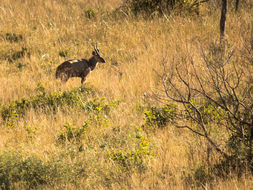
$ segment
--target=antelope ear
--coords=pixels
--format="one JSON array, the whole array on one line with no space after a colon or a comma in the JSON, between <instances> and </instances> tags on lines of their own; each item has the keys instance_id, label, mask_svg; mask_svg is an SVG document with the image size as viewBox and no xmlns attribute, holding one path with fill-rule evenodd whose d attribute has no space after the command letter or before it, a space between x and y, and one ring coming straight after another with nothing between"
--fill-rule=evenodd
<instances>
[{"instance_id":1,"label":"antelope ear","mask_svg":"<svg viewBox=\"0 0 253 190\"><path fill-rule=\"evenodd\" d=\"M94 51L92 51L92 55L96 55L96 52Z\"/></svg>"}]
</instances>

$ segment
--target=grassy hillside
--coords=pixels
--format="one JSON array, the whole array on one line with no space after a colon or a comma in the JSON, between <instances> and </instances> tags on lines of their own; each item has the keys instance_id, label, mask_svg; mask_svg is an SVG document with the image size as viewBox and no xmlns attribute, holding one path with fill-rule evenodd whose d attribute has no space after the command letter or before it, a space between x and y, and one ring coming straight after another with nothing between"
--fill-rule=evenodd
<instances>
[{"instance_id":1,"label":"grassy hillside","mask_svg":"<svg viewBox=\"0 0 253 190\"><path fill-rule=\"evenodd\" d=\"M166 99L161 100L154 95L165 96L158 74L163 72L162 63L166 58L171 64L173 59L179 59L191 55L197 64L202 61L201 48L206 48L219 41L219 23L220 11L219 4L214 2L200 6L200 14L185 12L180 14L175 11L169 16L149 18L136 17L126 14L117 8L123 4L121 0L104 1L78 0L4 0L0 5L0 118L0 186L4 189L26 189L30 188L43 189L193 189L253 189L253 176L247 169L243 169L239 176L237 172L214 173L212 169L223 159L204 139L185 129L177 129L169 122L162 126L147 122L158 115L166 104L172 105L164 113L173 115L174 106L181 109L179 105ZM241 5L238 13L229 4L226 27L226 41L235 51L239 63L252 55L244 49L250 46L251 34L253 23L253 10L251 1L245 1ZM92 43L97 43L107 64L101 64L90 74L82 88L80 78L71 78L66 84L54 78L56 67L65 60L76 58L90 58L92 50ZM221 130L216 133L218 139L225 136L226 132ZM252 68L247 71L250 78ZM152 112L152 107L159 112Z\"/></svg>"}]
</instances>

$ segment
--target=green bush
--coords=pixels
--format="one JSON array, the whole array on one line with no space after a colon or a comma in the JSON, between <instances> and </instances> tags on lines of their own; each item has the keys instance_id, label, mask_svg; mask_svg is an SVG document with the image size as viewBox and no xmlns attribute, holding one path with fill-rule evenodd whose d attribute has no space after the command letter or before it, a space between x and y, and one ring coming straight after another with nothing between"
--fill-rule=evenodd
<instances>
[{"instance_id":1,"label":"green bush","mask_svg":"<svg viewBox=\"0 0 253 190\"><path fill-rule=\"evenodd\" d=\"M7 60L8 60L9 63L12 63L18 60L19 59L26 57L30 57L31 54L28 48L26 47L22 47L21 50L11 49L8 50L4 52L1 52L1 56L0 59Z\"/></svg>"},{"instance_id":2,"label":"green bush","mask_svg":"<svg viewBox=\"0 0 253 190\"><path fill-rule=\"evenodd\" d=\"M67 141L71 143L77 144L81 142L81 138L82 136L85 132L88 126L88 123L85 122L81 127L74 126L68 123L64 125L64 129L60 131L60 133L58 137L58 142L63 143L65 143Z\"/></svg>"},{"instance_id":3,"label":"green bush","mask_svg":"<svg viewBox=\"0 0 253 190\"><path fill-rule=\"evenodd\" d=\"M222 109L219 107L218 107L213 103L206 99L202 99L197 101L191 100L191 104L195 106L199 111L201 113L201 117L189 104L186 105L185 116L186 118L190 119L190 115L193 114L200 119L200 116L203 121L204 124L208 124L213 123L220 124L224 123L225 119L227 119L226 112Z\"/></svg>"},{"instance_id":4,"label":"green bush","mask_svg":"<svg viewBox=\"0 0 253 190\"><path fill-rule=\"evenodd\" d=\"M135 15L139 14L140 13L144 13L149 15L154 13L157 12L161 12L161 6L162 0L157 1L151 0L126 0L125 3Z\"/></svg>"},{"instance_id":5,"label":"green bush","mask_svg":"<svg viewBox=\"0 0 253 190\"><path fill-rule=\"evenodd\" d=\"M139 15L139 14L151 16L154 15L159 15L168 14L174 9L176 9L180 11L195 12L199 13L198 12L199 6L202 4L198 1L194 0L125 0L124 3L124 7L128 8L134 15Z\"/></svg>"},{"instance_id":6,"label":"green bush","mask_svg":"<svg viewBox=\"0 0 253 190\"><path fill-rule=\"evenodd\" d=\"M61 91L57 92L53 92L49 94L47 94L44 92L38 94L27 99L23 98L19 100L14 101L8 105L4 106L1 110L1 115L4 121L11 123L9 125L13 125L14 120L19 117L24 116L27 111L27 110L32 108L35 110L43 110L45 111L50 110L56 112L58 107L68 106L77 107L84 107L83 102L87 97L88 93L89 95L89 90L84 88L78 88L71 91L67 91L63 92Z\"/></svg>"},{"instance_id":7,"label":"green bush","mask_svg":"<svg viewBox=\"0 0 253 190\"><path fill-rule=\"evenodd\" d=\"M163 107L158 108L154 106L151 107L145 110L145 126L148 126L161 128L165 127L168 123L174 121L172 120L176 119L177 111L177 109L175 105L169 104Z\"/></svg>"},{"instance_id":8,"label":"green bush","mask_svg":"<svg viewBox=\"0 0 253 190\"><path fill-rule=\"evenodd\" d=\"M32 125L25 125L25 128L27 133L27 137L31 139L34 139L32 138L36 135L37 129L38 131L37 127L36 127Z\"/></svg>"},{"instance_id":9,"label":"green bush","mask_svg":"<svg viewBox=\"0 0 253 190\"><path fill-rule=\"evenodd\" d=\"M181 177L187 185L192 187L194 190L196 187L200 187L202 185L207 183L208 181L210 184L212 180L213 182L214 177L208 171L208 167L202 164L203 163L199 163L197 164L187 172L183 172Z\"/></svg>"},{"instance_id":10,"label":"green bush","mask_svg":"<svg viewBox=\"0 0 253 190\"><path fill-rule=\"evenodd\" d=\"M63 91L53 92L48 94L44 91L43 87L39 87L38 91L39 91L38 95L32 96L30 98L18 100L12 102L8 105L2 106L1 110L0 110L3 120L11 126L13 126L16 119L20 117L24 116L27 111L32 108L36 111L36 110L45 111L43 112L51 111L56 112L59 107L67 106L74 107L78 109L86 111L90 114L94 114L96 117L96 119L100 119L104 116L108 116L110 111L114 108L119 104L119 100L107 101L106 102L106 98L97 98L91 99L87 102L87 97L91 90L84 88L78 88L70 91L66 91L62 92Z\"/></svg>"},{"instance_id":11,"label":"green bush","mask_svg":"<svg viewBox=\"0 0 253 190\"><path fill-rule=\"evenodd\" d=\"M87 9L85 12L85 17L89 19L95 19L97 15L98 11L99 10L93 9Z\"/></svg>"},{"instance_id":12,"label":"green bush","mask_svg":"<svg viewBox=\"0 0 253 190\"><path fill-rule=\"evenodd\" d=\"M59 55L60 57L64 57L64 58L68 56L70 51L69 49L67 49L59 51Z\"/></svg>"},{"instance_id":13,"label":"green bush","mask_svg":"<svg viewBox=\"0 0 253 190\"><path fill-rule=\"evenodd\" d=\"M149 146L149 142L145 137L141 135L140 137L139 135L135 137L139 140L137 140L137 146L135 150L126 152L121 150L122 151L116 151L109 153L108 154L109 159L117 163L120 169L120 170L129 172L134 171L137 169L139 172L143 172L147 167L145 164L145 159L148 157L153 155L153 153L150 149Z\"/></svg>"},{"instance_id":14,"label":"green bush","mask_svg":"<svg viewBox=\"0 0 253 190\"><path fill-rule=\"evenodd\" d=\"M106 101L106 98L104 97L102 98L95 98L88 101L87 102L84 107L86 111L87 110L89 112L96 113L94 114L100 115L102 114L109 115L110 111L114 108L119 105L120 101L118 100Z\"/></svg>"},{"instance_id":15,"label":"green bush","mask_svg":"<svg viewBox=\"0 0 253 190\"><path fill-rule=\"evenodd\" d=\"M12 43L15 42L16 43L23 40L23 36L20 34L10 33L6 33L5 35L5 39L10 42Z\"/></svg>"},{"instance_id":16,"label":"green bush","mask_svg":"<svg viewBox=\"0 0 253 190\"><path fill-rule=\"evenodd\" d=\"M37 187L45 185L53 186L60 182L63 183L74 182L77 176L71 167L63 162L56 159L55 158L49 161L44 161L39 158L35 156L31 156L26 158L23 156L21 152L15 151L2 151L0 154L0 189L6 190L13 189L17 186L22 189L37 189Z\"/></svg>"}]
</instances>

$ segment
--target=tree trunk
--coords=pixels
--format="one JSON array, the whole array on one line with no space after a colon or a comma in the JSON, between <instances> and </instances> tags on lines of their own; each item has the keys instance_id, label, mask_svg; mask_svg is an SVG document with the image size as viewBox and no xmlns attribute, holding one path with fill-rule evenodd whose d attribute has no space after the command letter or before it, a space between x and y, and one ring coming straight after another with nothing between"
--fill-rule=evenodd
<instances>
[{"instance_id":1,"label":"tree trunk","mask_svg":"<svg viewBox=\"0 0 253 190\"><path fill-rule=\"evenodd\" d=\"M252 151L253 145L253 113L251 116L252 123L249 130L249 148L248 157L248 161L251 166L252 163L252 159L253 155Z\"/></svg>"},{"instance_id":2,"label":"tree trunk","mask_svg":"<svg viewBox=\"0 0 253 190\"><path fill-rule=\"evenodd\" d=\"M224 38L225 34L225 24L226 20L227 4L227 0L222 0L221 14L220 23L220 41L222 42Z\"/></svg>"},{"instance_id":3,"label":"tree trunk","mask_svg":"<svg viewBox=\"0 0 253 190\"><path fill-rule=\"evenodd\" d=\"M251 33L250 46L252 52L253 50L253 27L251 27Z\"/></svg>"},{"instance_id":4,"label":"tree trunk","mask_svg":"<svg viewBox=\"0 0 253 190\"><path fill-rule=\"evenodd\" d=\"M238 10L239 4L239 0L236 0L235 9L236 13Z\"/></svg>"},{"instance_id":5,"label":"tree trunk","mask_svg":"<svg viewBox=\"0 0 253 190\"><path fill-rule=\"evenodd\" d=\"M249 151L248 155L249 153L248 158L250 160L248 160L250 164L252 163L252 159L253 155L252 151L253 145L253 126L251 126L250 131L249 147Z\"/></svg>"}]
</instances>

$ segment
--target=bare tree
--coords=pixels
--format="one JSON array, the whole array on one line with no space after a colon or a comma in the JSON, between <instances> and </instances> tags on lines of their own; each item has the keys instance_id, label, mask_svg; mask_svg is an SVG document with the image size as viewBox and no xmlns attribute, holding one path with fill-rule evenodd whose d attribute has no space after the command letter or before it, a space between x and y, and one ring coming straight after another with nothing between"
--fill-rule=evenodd
<instances>
[{"instance_id":1,"label":"bare tree","mask_svg":"<svg viewBox=\"0 0 253 190\"><path fill-rule=\"evenodd\" d=\"M244 72L246 68L237 63L233 57L233 50L224 53L219 45L214 45L207 51L201 49L202 59L202 63L195 63L193 56L183 57L168 63L168 60L163 59L162 64L163 72L159 75L161 80L162 86L167 98L182 105L182 111L174 122L174 125L179 128L185 128L198 135L205 138L209 142L213 148L227 159L233 157L240 158L244 156L244 160L252 164L253 122L253 90L250 80ZM217 142L217 139L211 135L210 126L215 126L226 132L229 137L225 142ZM243 155L238 156L238 148ZM229 145L233 144L229 150Z\"/></svg>"}]
</instances>

